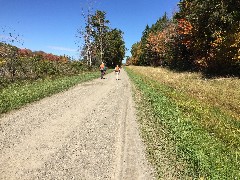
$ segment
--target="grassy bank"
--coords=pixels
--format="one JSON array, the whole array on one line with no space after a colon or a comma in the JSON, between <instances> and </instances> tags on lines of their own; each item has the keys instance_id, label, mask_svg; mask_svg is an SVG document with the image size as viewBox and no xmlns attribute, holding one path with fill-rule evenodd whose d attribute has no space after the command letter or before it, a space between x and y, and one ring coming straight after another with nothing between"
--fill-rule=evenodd
<instances>
[{"instance_id":1,"label":"grassy bank","mask_svg":"<svg viewBox=\"0 0 240 180\"><path fill-rule=\"evenodd\" d=\"M239 102L240 92L239 88L240 83L239 79L203 79L199 74L185 73L175 73L162 68L127 67L127 71L135 86L135 96L138 106L138 113L142 131L142 135L146 143L150 161L154 164L159 178L165 179L172 176L178 179L198 178L209 179L236 179L240 178L240 126L239 114L240 110Z\"/></svg>"},{"instance_id":2,"label":"grassy bank","mask_svg":"<svg viewBox=\"0 0 240 180\"><path fill-rule=\"evenodd\" d=\"M79 83L94 79L99 77L100 75L99 71L95 71L97 72L90 72L86 73L86 72L78 75L72 76L67 76L55 78L53 79L47 78L43 80L37 80L33 82L26 82L19 84L15 83L6 87L6 88L0 90L0 114L3 113L7 112L11 110L19 108L28 103L32 102L59 92L67 89Z\"/></svg>"}]
</instances>

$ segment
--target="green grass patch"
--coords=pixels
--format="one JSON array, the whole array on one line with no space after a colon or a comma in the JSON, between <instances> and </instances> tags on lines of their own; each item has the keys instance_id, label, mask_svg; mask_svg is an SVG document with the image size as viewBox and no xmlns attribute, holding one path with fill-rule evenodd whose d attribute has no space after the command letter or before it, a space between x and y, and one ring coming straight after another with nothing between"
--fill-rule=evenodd
<instances>
[{"instance_id":1,"label":"green grass patch","mask_svg":"<svg viewBox=\"0 0 240 180\"><path fill-rule=\"evenodd\" d=\"M19 108L26 104L43 98L62 91L66 90L71 87L79 83L94 79L100 77L100 72L98 71L96 72L88 72L73 76L69 76L59 77L54 79L48 78L41 80L40 79L33 82L25 82L21 84L19 84L15 83L8 86L0 91L0 114L3 113L7 112L11 110Z\"/></svg>"},{"instance_id":2,"label":"green grass patch","mask_svg":"<svg viewBox=\"0 0 240 180\"><path fill-rule=\"evenodd\" d=\"M147 146L148 156L156 169L159 179L164 178L166 171L172 170L175 178L182 179L200 178L207 179L240 179L240 122L235 119L231 116L223 112L218 108L211 105L207 105L188 95L183 92L166 85L162 84L136 72L127 68L127 71L136 89L135 100L137 97L138 112L142 130L142 134ZM169 164L165 164L168 168L164 167L164 157L169 159ZM173 167L174 161L176 165Z\"/></svg>"}]
</instances>

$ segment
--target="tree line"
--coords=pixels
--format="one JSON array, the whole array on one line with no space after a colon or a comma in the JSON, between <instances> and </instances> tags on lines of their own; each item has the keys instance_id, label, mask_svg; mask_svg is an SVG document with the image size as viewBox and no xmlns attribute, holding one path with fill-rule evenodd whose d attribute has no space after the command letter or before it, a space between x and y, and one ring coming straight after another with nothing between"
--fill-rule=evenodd
<instances>
[{"instance_id":1,"label":"tree line","mask_svg":"<svg viewBox=\"0 0 240 180\"><path fill-rule=\"evenodd\" d=\"M131 50L132 56L127 58L127 64L147 66L162 66L180 70L200 71L210 75L233 75L240 76L240 5L240 1L236 0L222 1L224 0L181 0L178 5L180 10L171 18L167 17L166 13L161 17L150 28L148 24L142 34L141 40L132 45Z\"/></svg>"},{"instance_id":2,"label":"tree line","mask_svg":"<svg viewBox=\"0 0 240 180\"><path fill-rule=\"evenodd\" d=\"M97 66L103 62L109 67L114 67L117 65L121 65L124 58L126 49L124 40L123 39L123 33L121 30L114 28L112 29L110 26L110 21L106 19L106 12L97 10L93 13L87 12L87 15L83 14L85 21L85 26L81 29L79 29L77 37L81 38L84 42L81 50L82 60L91 66L97 65Z\"/></svg>"}]
</instances>

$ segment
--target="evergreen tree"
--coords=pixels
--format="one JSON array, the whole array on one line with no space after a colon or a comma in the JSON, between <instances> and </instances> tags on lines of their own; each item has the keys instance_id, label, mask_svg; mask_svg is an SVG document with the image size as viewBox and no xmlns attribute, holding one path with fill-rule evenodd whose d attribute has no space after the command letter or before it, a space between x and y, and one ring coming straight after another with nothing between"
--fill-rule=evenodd
<instances>
[{"instance_id":1,"label":"evergreen tree","mask_svg":"<svg viewBox=\"0 0 240 180\"><path fill-rule=\"evenodd\" d=\"M150 31L150 29L148 25L145 28L145 29L142 34L141 43L141 52L143 53L141 53L139 58L138 65L140 65L145 66L150 65L150 61L151 55L150 51L147 45L147 38Z\"/></svg>"}]
</instances>

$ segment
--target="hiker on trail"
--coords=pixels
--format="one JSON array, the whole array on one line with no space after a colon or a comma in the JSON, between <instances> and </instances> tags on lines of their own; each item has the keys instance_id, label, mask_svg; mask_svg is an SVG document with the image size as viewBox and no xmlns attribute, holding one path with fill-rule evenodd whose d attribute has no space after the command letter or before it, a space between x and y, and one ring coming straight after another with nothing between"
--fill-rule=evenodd
<instances>
[{"instance_id":1,"label":"hiker on trail","mask_svg":"<svg viewBox=\"0 0 240 180\"><path fill-rule=\"evenodd\" d=\"M105 74L106 68L104 63L102 61L102 64L100 65L101 79L103 79L103 75Z\"/></svg>"},{"instance_id":2,"label":"hiker on trail","mask_svg":"<svg viewBox=\"0 0 240 180\"><path fill-rule=\"evenodd\" d=\"M117 65L114 70L116 75L116 80L119 80L120 67Z\"/></svg>"}]
</instances>

